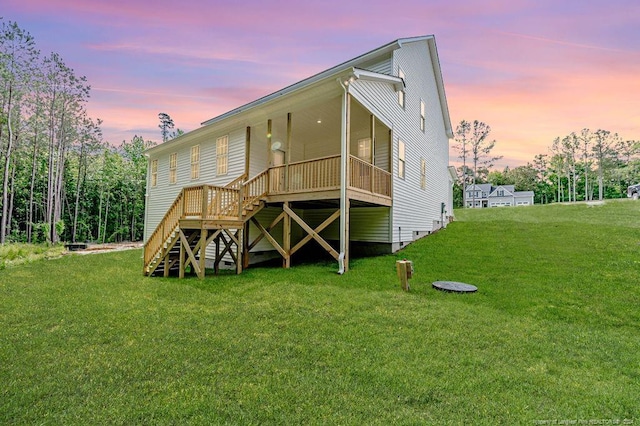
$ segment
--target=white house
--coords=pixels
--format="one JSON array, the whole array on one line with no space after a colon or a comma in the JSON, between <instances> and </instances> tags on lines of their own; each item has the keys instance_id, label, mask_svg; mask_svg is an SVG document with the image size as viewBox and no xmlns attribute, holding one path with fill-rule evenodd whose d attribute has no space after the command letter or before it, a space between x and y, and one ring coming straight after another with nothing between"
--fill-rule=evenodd
<instances>
[{"instance_id":1,"label":"white house","mask_svg":"<svg viewBox=\"0 0 640 426\"><path fill-rule=\"evenodd\" d=\"M206 266L218 269L223 261L233 262L238 273L251 263L277 256L283 258L283 266L289 267L292 256L304 250L319 250L320 256L331 256L339 262L340 273L347 270L350 250L381 253L397 251L405 245L446 225L452 213L452 178L449 168L449 139L453 137L434 35L397 40L207 121L199 128L148 150L148 187L146 208L144 274L169 274L172 270L182 276L188 266L202 278Z\"/></svg>"},{"instance_id":2,"label":"white house","mask_svg":"<svg viewBox=\"0 0 640 426\"><path fill-rule=\"evenodd\" d=\"M494 186L490 184L477 184L475 185L470 185L466 187L466 207L471 208L501 207L506 206L525 206L534 204L534 191L516 191L514 185L502 185Z\"/></svg>"}]
</instances>

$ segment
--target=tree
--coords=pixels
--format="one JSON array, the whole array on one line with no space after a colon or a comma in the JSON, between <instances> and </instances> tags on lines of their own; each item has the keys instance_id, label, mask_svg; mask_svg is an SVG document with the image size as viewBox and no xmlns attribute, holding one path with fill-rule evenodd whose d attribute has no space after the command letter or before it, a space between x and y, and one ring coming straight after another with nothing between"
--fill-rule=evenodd
<instances>
[{"instance_id":1,"label":"tree","mask_svg":"<svg viewBox=\"0 0 640 426\"><path fill-rule=\"evenodd\" d=\"M173 120L168 114L164 113L159 113L158 116L160 123L158 127L160 128L162 137L162 141L165 142L171 138L170 130L175 127Z\"/></svg>"},{"instance_id":2,"label":"tree","mask_svg":"<svg viewBox=\"0 0 640 426\"><path fill-rule=\"evenodd\" d=\"M466 207L466 187L468 172L469 172L466 165L467 158L469 153L468 148L468 136L470 129L470 123L464 120L462 120L456 129L455 138L457 144L455 147L459 153L459 157L463 162L460 173L462 180L462 204L463 208Z\"/></svg>"},{"instance_id":3,"label":"tree","mask_svg":"<svg viewBox=\"0 0 640 426\"><path fill-rule=\"evenodd\" d=\"M473 165L472 174L472 184L475 185L479 176L479 172L483 174L488 174L488 170L492 167L494 162L502 158L502 156L491 156L491 152L496 144L496 140L490 141L487 139L490 133L491 129L488 125L475 119L471 125L463 120L457 128L456 133L456 140L460 142L457 148L464 162L464 166L466 169L466 159L469 154ZM474 193L472 205L475 208L475 190Z\"/></svg>"},{"instance_id":4,"label":"tree","mask_svg":"<svg viewBox=\"0 0 640 426\"><path fill-rule=\"evenodd\" d=\"M26 89L33 77L34 70L33 65L38 55L33 38L29 33L23 30L15 22L3 23L0 29L0 76L2 82L2 115L8 131L7 143L4 152L4 165L2 185L2 216L0 222L0 244L5 242L10 214L9 204L10 182L11 175L12 157L15 144L18 143L19 133L15 131L21 117L21 108L20 103L25 96ZM4 126L0 126L0 142L2 139L2 130Z\"/></svg>"},{"instance_id":5,"label":"tree","mask_svg":"<svg viewBox=\"0 0 640 426\"><path fill-rule=\"evenodd\" d=\"M615 154L615 145L619 142L619 137L616 133L612 135L610 131L599 129L594 134L594 141L592 149L598 168L598 188L599 200L603 200L604 188L604 176L606 171L612 164L612 158Z\"/></svg>"}]
</instances>

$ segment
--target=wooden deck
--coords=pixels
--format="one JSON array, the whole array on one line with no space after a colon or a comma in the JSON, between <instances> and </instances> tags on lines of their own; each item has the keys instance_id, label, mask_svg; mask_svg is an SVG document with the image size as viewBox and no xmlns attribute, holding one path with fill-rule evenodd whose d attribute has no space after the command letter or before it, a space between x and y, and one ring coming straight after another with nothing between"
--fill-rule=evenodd
<instances>
[{"instance_id":1,"label":"wooden deck","mask_svg":"<svg viewBox=\"0 0 640 426\"><path fill-rule=\"evenodd\" d=\"M281 218L294 219L304 229L315 239L323 246L328 245L319 236L317 232L305 226L288 206L290 202L340 199L340 155L269 168L249 180L242 176L223 187L208 185L184 187L146 243L144 249L144 273L148 275L160 272L167 276L171 270L176 271L182 276L186 267L190 264L199 276L204 276L204 250L213 241L216 245L216 269L223 254L232 253L239 274L252 246L242 234L250 220L257 223L253 217L266 203L283 203L283 214ZM391 206L391 173L350 155L348 167L347 186L347 198L374 205ZM289 247L280 247L277 243L274 247L287 262L292 253ZM270 228L257 224L262 233L273 244L268 234ZM224 245L222 255L218 250ZM333 255L329 247L324 247Z\"/></svg>"}]
</instances>

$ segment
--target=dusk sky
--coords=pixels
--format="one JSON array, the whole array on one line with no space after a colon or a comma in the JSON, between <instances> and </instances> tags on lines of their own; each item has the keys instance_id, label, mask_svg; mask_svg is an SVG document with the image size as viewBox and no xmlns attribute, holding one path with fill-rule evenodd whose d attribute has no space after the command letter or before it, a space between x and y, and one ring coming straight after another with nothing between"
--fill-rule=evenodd
<instances>
[{"instance_id":1,"label":"dusk sky","mask_svg":"<svg viewBox=\"0 0 640 426\"><path fill-rule=\"evenodd\" d=\"M453 127L463 119L484 121L492 127L491 138L498 140L493 153L504 156L497 167L524 165L539 153L546 153L554 138L583 128L611 130L625 139L640 140L640 1L636 0L383 0L354 1L180 0L0 0L0 16L30 32L44 56L56 51L77 74L86 76L92 87L88 110L91 117L103 119L104 138L115 145L136 135L159 142L158 112L169 113L179 128L188 131L198 128L201 122L399 38L435 34Z\"/></svg>"}]
</instances>

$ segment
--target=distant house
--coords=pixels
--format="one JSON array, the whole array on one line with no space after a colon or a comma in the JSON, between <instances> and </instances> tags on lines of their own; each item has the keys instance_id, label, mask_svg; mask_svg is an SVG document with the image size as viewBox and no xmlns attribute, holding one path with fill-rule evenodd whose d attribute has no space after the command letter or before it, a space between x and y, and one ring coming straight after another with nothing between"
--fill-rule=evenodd
<instances>
[{"instance_id":1,"label":"distant house","mask_svg":"<svg viewBox=\"0 0 640 426\"><path fill-rule=\"evenodd\" d=\"M332 256L342 272L349 268L350 249L376 253L390 253L448 224L453 211L452 187L455 177L449 171L449 140L453 135L434 36L422 36L397 40L207 121L199 128L148 150L148 172L145 229L144 274L152 275L176 273L182 276L188 268L202 278L205 268L219 269L220 264L235 264L237 274L252 263L280 257L284 267L289 267L293 255L304 248L317 256Z\"/></svg>"},{"instance_id":2,"label":"distant house","mask_svg":"<svg viewBox=\"0 0 640 426\"><path fill-rule=\"evenodd\" d=\"M515 191L514 185L504 185L494 186L490 184L478 184L466 186L466 208L478 208L534 205L534 191Z\"/></svg>"}]
</instances>

